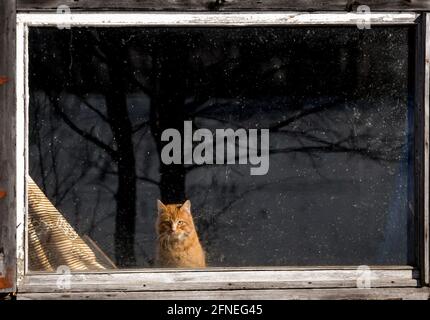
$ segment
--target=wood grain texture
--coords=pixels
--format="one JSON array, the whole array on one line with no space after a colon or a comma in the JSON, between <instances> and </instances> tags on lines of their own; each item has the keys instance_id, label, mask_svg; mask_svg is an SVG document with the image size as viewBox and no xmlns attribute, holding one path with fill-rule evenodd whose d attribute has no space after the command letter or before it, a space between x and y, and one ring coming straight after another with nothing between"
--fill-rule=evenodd
<instances>
[{"instance_id":1,"label":"wood grain texture","mask_svg":"<svg viewBox=\"0 0 430 320\"><path fill-rule=\"evenodd\" d=\"M164 291L187 290L225 290L307 288L357 288L361 273L354 269L339 269L323 270L325 269L281 270L228 270L220 271L211 269L194 271L162 271L158 270L142 272L120 272L74 273L66 278L70 286L66 292L111 291ZM417 277L419 273L415 270L405 269L371 269L370 282L370 287L418 287ZM58 280L64 280L60 275L46 273L28 274L18 288L20 292L62 292L65 291L57 286Z\"/></svg>"},{"instance_id":2,"label":"wood grain texture","mask_svg":"<svg viewBox=\"0 0 430 320\"><path fill-rule=\"evenodd\" d=\"M65 15L50 13L36 13L21 13L17 14L17 22L30 26L55 26L65 24L73 26L109 26L113 27L122 26L164 26L168 25L177 26L257 26L290 25L304 26L313 25L356 25L362 21L362 15L355 13L347 13L349 14L326 12L313 13L293 12L268 12L248 13L244 12L223 14L202 12L186 13L159 13L124 12L122 13L93 13L84 12ZM396 25L415 24L420 14L413 12L391 13L371 13L366 19L371 25Z\"/></svg>"},{"instance_id":3,"label":"wood grain texture","mask_svg":"<svg viewBox=\"0 0 430 320\"><path fill-rule=\"evenodd\" d=\"M417 299L429 297L428 289L409 288L417 285L417 281L408 275L402 274L395 275L391 272L385 275L381 273L382 278L375 280L375 285L385 288L366 290L354 289L355 281L351 274L337 276L333 274L322 273L304 278L297 274L293 275L296 281L286 276L281 282L269 279L278 279L279 273L270 275L259 281L251 283L241 279L231 282L229 278L221 278L217 281L207 280L203 282L201 276L195 277L189 274L174 275L158 273L158 277L149 278L132 275L125 277L108 274L100 275L74 275L74 285L70 293L50 293L55 288L58 275L36 275L28 277L21 290L29 293L19 294L22 299L53 298L72 298L155 299L178 299L178 290L182 290L184 281L188 290L206 290L180 292L182 299L197 299L201 298L216 299L260 299L265 297L272 299L397 299L408 298ZM73 11L110 11L114 10L171 11L273 11L281 10L290 11L342 11L355 10L358 1L292 1L270 0L266 1L232 0L223 1L171 0L151 0L147 1L129 0L18 0L18 10L22 12L35 11L55 11L59 5L68 5ZM372 11L415 11L430 10L430 1L413 1L362 1L358 4L368 4ZM344 287L344 289L314 289L335 286ZM300 287L310 288L305 290L296 290ZM0 48L5 48L2 41ZM207 291L209 289L221 291Z\"/></svg>"},{"instance_id":4,"label":"wood grain texture","mask_svg":"<svg viewBox=\"0 0 430 320\"><path fill-rule=\"evenodd\" d=\"M287 299L292 300L313 300L320 299L345 300L384 299L425 300L429 300L429 288L385 288L383 289L298 289L276 290L241 290L219 291L184 291L168 292L164 291L148 292L92 292L70 293L18 293L17 300L66 299L72 300L77 299L110 299L119 300L123 299L136 300L233 300L283 300Z\"/></svg>"},{"instance_id":5,"label":"wood grain texture","mask_svg":"<svg viewBox=\"0 0 430 320\"><path fill-rule=\"evenodd\" d=\"M0 275L0 292L8 292L15 291L16 267L16 242L15 238L16 218L16 204L15 181L16 176L15 127L16 114L15 83L15 28L16 23L15 6L15 0L2 0L0 3L0 76L4 80L0 86L0 189L3 193L3 197L0 200L0 253L3 253L5 266L3 271Z\"/></svg>"},{"instance_id":6,"label":"wood grain texture","mask_svg":"<svg viewBox=\"0 0 430 320\"><path fill-rule=\"evenodd\" d=\"M422 22L423 42L422 47L424 58L423 64L421 66L422 70L421 71L424 76L423 83L423 122L424 126L423 133L424 138L423 145L423 193L423 197L422 201L424 205L422 219L422 240L423 244L422 251L422 271L421 278L423 284L428 286L430 283L430 249L429 230L430 226L429 211L429 191L430 193L429 185L430 181L429 170L429 158L430 154L429 150L430 128L430 66L430 13L424 13L422 17Z\"/></svg>"},{"instance_id":7,"label":"wood grain texture","mask_svg":"<svg viewBox=\"0 0 430 320\"><path fill-rule=\"evenodd\" d=\"M17 6L19 11L55 10L61 5L67 5L73 10L140 10L155 11L160 10L183 11L229 11L252 10L280 10L303 11L349 11L356 10L359 5L368 5L372 11L387 11L430 10L430 0L321 0L323 1L315 0L18 0Z\"/></svg>"},{"instance_id":8,"label":"wood grain texture","mask_svg":"<svg viewBox=\"0 0 430 320\"><path fill-rule=\"evenodd\" d=\"M429 163L428 159L429 155L429 123L428 119L429 115L429 68L430 58L429 45L430 39L428 31L428 14L424 12L417 20L417 24L415 44L415 81L414 85L415 91L415 172L415 195L416 209L418 213L417 217L415 230L417 242L415 248L416 254L421 271L420 279L423 285L428 285L429 282L428 263L428 217L429 213L428 202L429 183L428 179Z\"/></svg>"}]
</instances>

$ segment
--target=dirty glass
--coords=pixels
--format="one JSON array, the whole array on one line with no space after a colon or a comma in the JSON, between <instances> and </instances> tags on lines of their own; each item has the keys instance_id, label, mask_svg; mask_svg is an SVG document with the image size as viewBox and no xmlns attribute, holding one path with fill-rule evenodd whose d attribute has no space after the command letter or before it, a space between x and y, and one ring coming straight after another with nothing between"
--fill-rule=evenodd
<instances>
[{"instance_id":1,"label":"dirty glass","mask_svg":"<svg viewBox=\"0 0 430 320\"><path fill-rule=\"evenodd\" d=\"M42 27L29 29L29 168L30 270L53 270L62 264L74 270L109 268L157 268L157 245L160 240L156 225L158 215L157 198L165 205L191 203L191 212L208 267L344 265L414 265L413 179L414 121L410 27L373 27L368 31L353 27L234 27L77 28L63 29ZM215 140L223 133L234 137L225 139Z\"/></svg>"}]
</instances>

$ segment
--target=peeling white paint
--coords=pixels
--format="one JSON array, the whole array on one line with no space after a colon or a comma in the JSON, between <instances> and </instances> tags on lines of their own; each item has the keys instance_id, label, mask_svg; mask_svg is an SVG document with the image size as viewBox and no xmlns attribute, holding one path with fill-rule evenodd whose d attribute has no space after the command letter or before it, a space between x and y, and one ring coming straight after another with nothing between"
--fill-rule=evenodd
<instances>
[{"instance_id":1,"label":"peeling white paint","mask_svg":"<svg viewBox=\"0 0 430 320\"><path fill-rule=\"evenodd\" d=\"M90 26L171 26L179 25L190 26L236 26L259 25L306 25L325 24L332 25L341 24L354 25L362 21L364 17L372 24L384 24L388 23L403 24L413 24L420 14L411 12L389 13L371 13L365 15L361 13L336 13L318 12L312 13L290 12L272 12L268 13L256 12L248 12L246 13L74 13L68 14L46 13L21 13L17 15L17 22L32 26L49 26L62 25L81 26L85 25Z\"/></svg>"}]
</instances>

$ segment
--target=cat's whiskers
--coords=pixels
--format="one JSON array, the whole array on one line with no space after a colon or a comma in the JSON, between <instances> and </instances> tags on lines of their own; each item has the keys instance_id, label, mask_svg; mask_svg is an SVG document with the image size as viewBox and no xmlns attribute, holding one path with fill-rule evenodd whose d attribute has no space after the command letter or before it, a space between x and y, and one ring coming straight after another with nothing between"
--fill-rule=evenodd
<instances>
[{"instance_id":1,"label":"cat's whiskers","mask_svg":"<svg viewBox=\"0 0 430 320\"><path fill-rule=\"evenodd\" d=\"M161 247L166 249L168 248L169 240L169 235L164 233L163 233L158 236L158 240L161 246Z\"/></svg>"}]
</instances>

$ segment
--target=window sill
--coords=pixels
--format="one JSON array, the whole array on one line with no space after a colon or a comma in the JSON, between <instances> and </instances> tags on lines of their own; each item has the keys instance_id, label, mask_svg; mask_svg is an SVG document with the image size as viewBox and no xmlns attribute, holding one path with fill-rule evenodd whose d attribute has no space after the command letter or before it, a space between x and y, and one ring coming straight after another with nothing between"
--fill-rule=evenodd
<instances>
[{"instance_id":1,"label":"window sill","mask_svg":"<svg viewBox=\"0 0 430 320\"><path fill-rule=\"evenodd\" d=\"M20 293L16 296L18 300L63 299L69 300L80 299L110 299L119 300L123 299L140 300L231 300L315 300L323 299L334 300L366 300L370 299L393 300L428 300L430 296L430 290L427 286L423 288L382 288L360 289L354 288L332 289L288 289L266 290L223 290L211 291L207 290L201 291L162 291L140 292L80 292L46 293Z\"/></svg>"},{"instance_id":2,"label":"window sill","mask_svg":"<svg viewBox=\"0 0 430 320\"><path fill-rule=\"evenodd\" d=\"M355 267L322 267L265 269L231 268L210 268L203 270L164 270L160 269L143 271L139 270L125 270L117 272L83 272L66 275L51 273L27 273L18 283L18 291L22 293L56 293L63 294L89 292L116 292L120 294L124 292L141 292L147 294L153 292L171 292L186 291L193 292L232 291L239 292L245 290L250 292L257 290L288 292L284 289L329 289L338 288L355 290L359 286L385 289L390 288L417 288L419 284L419 274L417 270L407 266L403 267L386 267L370 267L368 273L364 274ZM360 279L367 281L360 283Z\"/></svg>"}]
</instances>

